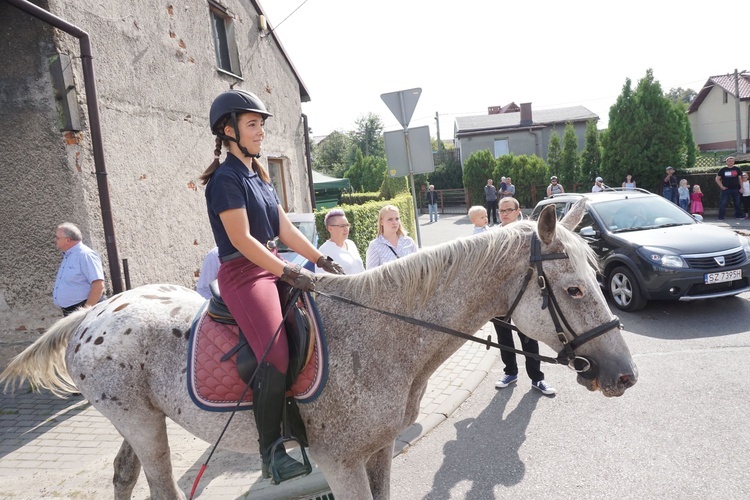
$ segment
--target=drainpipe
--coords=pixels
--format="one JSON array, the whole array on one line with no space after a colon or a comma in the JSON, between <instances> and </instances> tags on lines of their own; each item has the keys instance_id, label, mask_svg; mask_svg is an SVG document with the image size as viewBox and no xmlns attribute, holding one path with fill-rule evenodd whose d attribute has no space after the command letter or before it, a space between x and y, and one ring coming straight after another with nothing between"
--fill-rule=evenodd
<instances>
[{"instance_id":1,"label":"drainpipe","mask_svg":"<svg viewBox=\"0 0 750 500\"><path fill-rule=\"evenodd\" d=\"M113 294L121 293L123 290L110 201L100 124L100 120L93 67L90 41L88 33L26 0L5 0L6 2L46 23L79 39L85 91L90 125L90 130L99 197L101 209Z\"/></svg>"},{"instance_id":2,"label":"drainpipe","mask_svg":"<svg viewBox=\"0 0 750 500\"><path fill-rule=\"evenodd\" d=\"M316 203L314 187L313 174L311 162L311 149L309 137L308 119L307 115L303 113L302 115L304 131L305 151L308 175L310 196L311 201L312 211L316 211Z\"/></svg>"},{"instance_id":3,"label":"drainpipe","mask_svg":"<svg viewBox=\"0 0 750 500\"><path fill-rule=\"evenodd\" d=\"M537 156L542 157L541 155L540 144L540 139L539 132L534 131L533 129L529 128L528 132L534 136L535 140L535 152Z\"/></svg>"}]
</instances>

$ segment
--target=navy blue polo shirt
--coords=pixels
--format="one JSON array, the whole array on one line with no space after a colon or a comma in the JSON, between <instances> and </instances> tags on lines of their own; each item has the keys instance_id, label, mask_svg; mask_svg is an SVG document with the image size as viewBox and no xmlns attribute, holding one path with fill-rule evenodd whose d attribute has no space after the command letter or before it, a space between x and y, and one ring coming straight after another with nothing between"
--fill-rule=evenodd
<instances>
[{"instance_id":1,"label":"navy blue polo shirt","mask_svg":"<svg viewBox=\"0 0 750 500\"><path fill-rule=\"evenodd\" d=\"M226 159L214 173L207 184L205 193L210 224L221 257L227 256L238 251L231 243L218 214L230 209L245 208L247 213L251 235L263 244L279 235L279 214L278 210L279 200L272 185L262 180L257 174L246 167L237 157L228 153Z\"/></svg>"}]
</instances>

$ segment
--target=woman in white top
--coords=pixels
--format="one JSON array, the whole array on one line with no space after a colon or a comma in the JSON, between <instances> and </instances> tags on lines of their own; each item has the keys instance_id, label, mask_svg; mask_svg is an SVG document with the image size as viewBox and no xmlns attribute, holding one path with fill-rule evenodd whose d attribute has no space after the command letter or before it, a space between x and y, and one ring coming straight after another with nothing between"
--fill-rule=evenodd
<instances>
[{"instance_id":1,"label":"woman in white top","mask_svg":"<svg viewBox=\"0 0 750 500\"><path fill-rule=\"evenodd\" d=\"M319 251L331 257L342 266L346 274L354 274L364 272L364 265L358 250L354 242L348 238L350 230L350 225L344 211L340 209L332 209L326 215L324 221L326 228L330 235L330 238L320 246ZM321 273L325 272L323 269L316 266L315 273Z\"/></svg>"},{"instance_id":2,"label":"woman in white top","mask_svg":"<svg viewBox=\"0 0 750 500\"><path fill-rule=\"evenodd\" d=\"M623 183L622 182L622 187L626 190L635 190L636 186L636 182L633 179L632 174L628 173Z\"/></svg>"},{"instance_id":3,"label":"woman in white top","mask_svg":"<svg viewBox=\"0 0 750 500\"><path fill-rule=\"evenodd\" d=\"M366 254L366 266L368 270L415 252L419 249L413 239L408 236L400 221L399 209L395 206L391 205L386 205L379 211L378 226L378 236L370 242Z\"/></svg>"}]
</instances>

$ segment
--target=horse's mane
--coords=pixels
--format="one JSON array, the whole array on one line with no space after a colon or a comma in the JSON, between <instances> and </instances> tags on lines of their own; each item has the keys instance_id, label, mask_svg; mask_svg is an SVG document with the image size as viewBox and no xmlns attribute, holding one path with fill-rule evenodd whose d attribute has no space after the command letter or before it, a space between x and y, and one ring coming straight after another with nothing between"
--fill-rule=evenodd
<instances>
[{"instance_id":1,"label":"horse's mane","mask_svg":"<svg viewBox=\"0 0 750 500\"><path fill-rule=\"evenodd\" d=\"M536 230L536 222L520 221L511 225L493 229L484 233L455 239L440 245L428 247L415 253L362 273L340 280L343 287L339 290L354 300L360 301L370 299L376 295L397 289L407 297L407 308L422 305L441 286L447 286L453 281L461 270L471 266L471 272L465 279L472 280L487 272L497 270L499 262L509 258L529 258L529 250L520 251L522 247L526 249L530 240L530 234ZM556 227L556 236L562 244L577 272L582 270L579 266L597 266L596 255L581 238L558 223ZM339 281L339 277L326 275L324 281L328 279Z\"/></svg>"}]
</instances>

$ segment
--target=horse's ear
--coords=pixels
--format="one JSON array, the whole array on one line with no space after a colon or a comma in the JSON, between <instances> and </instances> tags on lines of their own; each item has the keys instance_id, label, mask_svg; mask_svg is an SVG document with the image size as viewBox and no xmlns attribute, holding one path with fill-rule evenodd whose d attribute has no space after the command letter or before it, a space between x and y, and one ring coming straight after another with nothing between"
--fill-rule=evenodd
<instances>
[{"instance_id":1,"label":"horse's ear","mask_svg":"<svg viewBox=\"0 0 750 500\"><path fill-rule=\"evenodd\" d=\"M583 217L585 209L586 203L585 199L581 199L573 205L573 206L566 214L560 222L563 226L572 231L581 221Z\"/></svg>"},{"instance_id":2,"label":"horse's ear","mask_svg":"<svg viewBox=\"0 0 750 500\"><path fill-rule=\"evenodd\" d=\"M543 209L539 217L537 226L539 238L546 244L550 244L554 240L557 221L555 204L550 204Z\"/></svg>"}]
</instances>

